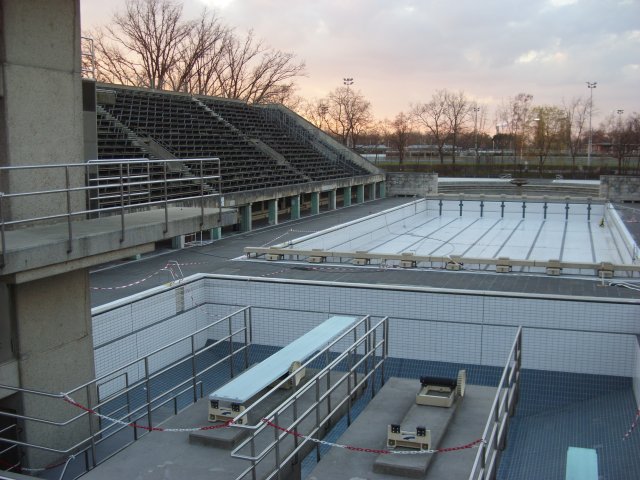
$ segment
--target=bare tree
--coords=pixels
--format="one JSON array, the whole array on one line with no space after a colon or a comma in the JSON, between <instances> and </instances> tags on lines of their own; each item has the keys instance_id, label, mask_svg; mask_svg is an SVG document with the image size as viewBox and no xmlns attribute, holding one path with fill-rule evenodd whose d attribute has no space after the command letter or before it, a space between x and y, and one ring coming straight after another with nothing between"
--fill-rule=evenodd
<instances>
[{"instance_id":1,"label":"bare tree","mask_svg":"<svg viewBox=\"0 0 640 480\"><path fill-rule=\"evenodd\" d=\"M219 18L205 9L197 20L183 20L182 15L182 4L174 3L170 0L127 0L124 13L115 13L112 24L96 31L95 38L98 80L108 82L221 96L259 103L288 101L295 93L295 79L304 74L305 67L304 62L298 62L294 54L267 47L262 41L256 39L252 30L243 38L221 22Z\"/></svg>"},{"instance_id":2,"label":"bare tree","mask_svg":"<svg viewBox=\"0 0 640 480\"><path fill-rule=\"evenodd\" d=\"M446 90L440 90L433 94L432 99L427 103L418 103L411 108L411 118L419 125L425 128L428 134L433 138L440 158L441 164L444 164L444 151L446 142L450 132L449 128L450 124L446 112L447 109Z\"/></svg>"},{"instance_id":3,"label":"bare tree","mask_svg":"<svg viewBox=\"0 0 640 480\"><path fill-rule=\"evenodd\" d=\"M392 146L398 150L399 160L400 167L404 164L405 152L411 131L410 117L402 111L396 115L393 121L387 121L387 126L389 142Z\"/></svg>"},{"instance_id":4,"label":"bare tree","mask_svg":"<svg viewBox=\"0 0 640 480\"><path fill-rule=\"evenodd\" d=\"M572 174L575 175L576 167L576 159L577 155L582 149L583 137L583 133L588 117L590 106L590 99L577 98L573 98L570 102L563 105L563 112L566 119L569 130L567 137L568 147L572 160Z\"/></svg>"},{"instance_id":5,"label":"bare tree","mask_svg":"<svg viewBox=\"0 0 640 480\"><path fill-rule=\"evenodd\" d=\"M458 142L458 138L465 126L469 116L471 106L469 101L464 92L451 92L444 90L445 108L445 115L448 121L449 136L452 148L452 164L455 165L456 157L456 153Z\"/></svg>"},{"instance_id":6,"label":"bare tree","mask_svg":"<svg viewBox=\"0 0 640 480\"><path fill-rule=\"evenodd\" d=\"M525 93L520 93L514 97L508 99L507 103L503 103L498 110L498 118L503 129L503 133L508 133L514 141L514 170L517 170L517 150L519 150L521 159L523 155L524 147L532 127L532 121L533 117L532 110L533 95Z\"/></svg>"},{"instance_id":7,"label":"bare tree","mask_svg":"<svg viewBox=\"0 0 640 480\"><path fill-rule=\"evenodd\" d=\"M533 146L538 157L538 165L539 175L542 176L545 163L550 152L554 150L559 150L566 145L570 130L568 120L563 109L556 106L540 106L534 108L532 112L536 115L537 121L533 141Z\"/></svg>"},{"instance_id":8,"label":"bare tree","mask_svg":"<svg viewBox=\"0 0 640 480\"><path fill-rule=\"evenodd\" d=\"M355 147L358 138L371 124L373 120L370 101L366 100L362 93L347 86L337 88L329 94L326 100L327 109L327 128L329 132L338 137L344 145Z\"/></svg>"}]
</instances>

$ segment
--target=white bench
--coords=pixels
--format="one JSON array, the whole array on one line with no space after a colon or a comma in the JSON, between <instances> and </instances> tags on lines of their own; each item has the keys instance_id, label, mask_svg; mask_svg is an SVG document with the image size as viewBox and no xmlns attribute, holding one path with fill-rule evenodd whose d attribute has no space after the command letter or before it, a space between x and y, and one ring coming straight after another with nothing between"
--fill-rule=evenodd
<instances>
[{"instance_id":1,"label":"white bench","mask_svg":"<svg viewBox=\"0 0 640 480\"><path fill-rule=\"evenodd\" d=\"M339 316L333 316L258 364L249 369L209 395L209 422L226 421L235 417L245 410L247 402L284 375L297 369L302 363L316 352L327 346L333 340L353 326L357 322L357 317ZM294 380L294 386L298 384L304 374L303 370ZM239 418L236 423L246 423L246 417Z\"/></svg>"}]
</instances>

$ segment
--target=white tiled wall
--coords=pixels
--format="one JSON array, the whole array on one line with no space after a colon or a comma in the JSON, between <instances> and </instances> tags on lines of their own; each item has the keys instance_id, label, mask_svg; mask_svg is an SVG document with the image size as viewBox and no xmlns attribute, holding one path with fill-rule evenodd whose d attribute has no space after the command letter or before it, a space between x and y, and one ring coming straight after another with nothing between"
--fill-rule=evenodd
<instances>
[{"instance_id":1,"label":"white tiled wall","mask_svg":"<svg viewBox=\"0 0 640 480\"><path fill-rule=\"evenodd\" d=\"M351 286L292 284L212 279L206 279L211 302L232 302L254 306L255 342L279 345L299 335L331 314L342 314L388 316L392 318L390 334L390 356L456 362L470 362L485 365L502 366L512 343L517 326L524 326L524 366L528 368L611 375L632 376L635 334L640 334L640 308L638 304L536 298L503 297L486 295L466 295L455 293L437 293L412 289L366 288ZM287 311L305 308L309 313Z\"/></svg>"},{"instance_id":2,"label":"white tiled wall","mask_svg":"<svg viewBox=\"0 0 640 480\"><path fill-rule=\"evenodd\" d=\"M279 282L275 280L217 278L213 276L186 285L183 289L175 289L94 315L94 340L96 347L96 371L98 376L114 370L247 305L252 305L253 343L284 346L330 316L338 314L358 316L390 317L390 356L397 357L494 366L503 366L518 326L523 326L523 364L524 368L634 377L634 387L640 399L640 348L636 339L640 332L640 305L631 303L535 298L524 298L437 292L413 288ZM164 367L190 352L190 342L184 342L154 356L149 363L151 371ZM218 339L228 333L228 323L224 322L197 335L197 348L202 347L208 339ZM128 369L130 383L143 374L143 364L138 364ZM242 314L234 317L232 329L242 328ZM113 388L122 380L113 380ZM242 342L243 336L234 339Z\"/></svg>"}]
</instances>

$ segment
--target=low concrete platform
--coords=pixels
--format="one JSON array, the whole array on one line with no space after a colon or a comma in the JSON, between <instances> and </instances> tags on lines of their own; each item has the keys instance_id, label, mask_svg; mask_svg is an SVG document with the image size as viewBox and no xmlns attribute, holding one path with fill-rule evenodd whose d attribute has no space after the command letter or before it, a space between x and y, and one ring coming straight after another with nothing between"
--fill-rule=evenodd
<instances>
[{"instance_id":1,"label":"low concrete platform","mask_svg":"<svg viewBox=\"0 0 640 480\"><path fill-rule=\"evenodd\" d=\"M464 399L459 398L448 408L421 405L415 404L411 405L403 420L400 424L402 429L413 430L418 426L423 426L430 430L431 440L431 449L438 448L454 416ZM429 454L403 455L393 455L383 454L378 456L374 462L374 472L414 478L423 478L427 471L434 456ZM419 382L413 382L416 392L420 386ZM407 450L402 447L397 450Z\"/></svg>"},{"instance_id":2,"label":"low concrete platform","mask_svg":"<svg viewBox=\"0 0 640 480\"><path fill-rule=\"evenodd\" d=\"M231 450L237 446L249 435L249 431L245 429L235 428L221 428L219 429L194 431L189 433L189 442L217 448ZM313 376L317 374L317 370L308 369L306 375L301 381L297 388L288 390L282 389L275 392L257 408L251 411L248 415L248 424L255 425L270 412L292 395L298 389L302 388ZM206 401L200 401L184 412L183 417L183 421L194 425L204 422L208 416L208 400ZM266 391L259 393L255 400Z\"/></svg>"},{"instance_id":3,"label":"low concrete platform","mask_svg":"<svg viewBox=\"0 0 640 480\"><path fill-rule=\"evenodd\" d=\"M405 415L414 403L418 385L417 380L391 378L350 427L337 441L337 443L374 449L386 449L386 433L387 425L401 423ZM472 385L467 385L465 395L440 442L440 447L449 447L467 444L481 437L497 388ZM339 448L333 448L324 456L308 478L310 480L339 479L396 480L401 477L387 473L374 472L374 467L377 457L373 454L356 452ZM432 480L447 480L468 479L478 449L473 448L448 453L407 455L397 456L409 466L417 460L412 457L432 456L427 474L416 478Z\"/></svg>"}]
</instances>

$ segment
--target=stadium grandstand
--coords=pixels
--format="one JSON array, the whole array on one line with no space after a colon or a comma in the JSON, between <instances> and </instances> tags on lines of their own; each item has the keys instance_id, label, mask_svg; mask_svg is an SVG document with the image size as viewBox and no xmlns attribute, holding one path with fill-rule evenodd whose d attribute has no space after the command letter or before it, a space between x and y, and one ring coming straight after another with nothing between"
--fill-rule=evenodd
<instances>
[{"instance_id":1,"label":"stadium grandstand","mask_svg":"<svg viewBox=\"0 0 640 480\"><path fill-rule=\"evenodd\" d=\"M39 1L2 2L2 120L0 183L0 478L101 479L123 478L310 479L356 478L489 479L637 479L640 475L640 325L640 208L640 177L603 175L599 181L496 179L440 179L434 173L386 173L282 105L256 105L234 100L99 83L81 78L79 1L54 0L44 15Z\"/></svg>"}]
</instances>

